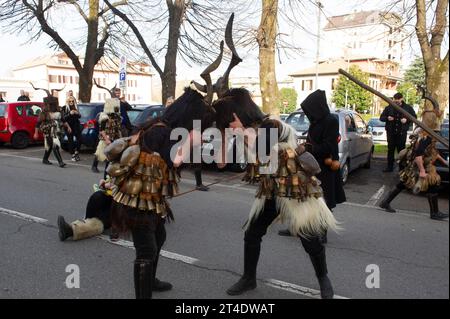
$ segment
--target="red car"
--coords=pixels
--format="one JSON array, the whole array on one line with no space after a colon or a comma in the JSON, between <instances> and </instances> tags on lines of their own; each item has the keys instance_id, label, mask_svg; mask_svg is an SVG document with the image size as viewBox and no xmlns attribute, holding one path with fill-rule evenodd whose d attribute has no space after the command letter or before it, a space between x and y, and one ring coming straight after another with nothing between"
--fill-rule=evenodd
<instances>
[{"instance_id":1,"label":"red car","mask_svg":"<svg viewBox=\"0 0 450 319\"><path fill-rule=\"evenodd\" d=\"M0 144L7 143L11 143L14 148L26 148L30 143L43 141L43 136L40 132L38 140L34 140L33 138L36 122L44 104L41 102L19 101L18 102L0 103Z\"/></svg>"}]
</instances>

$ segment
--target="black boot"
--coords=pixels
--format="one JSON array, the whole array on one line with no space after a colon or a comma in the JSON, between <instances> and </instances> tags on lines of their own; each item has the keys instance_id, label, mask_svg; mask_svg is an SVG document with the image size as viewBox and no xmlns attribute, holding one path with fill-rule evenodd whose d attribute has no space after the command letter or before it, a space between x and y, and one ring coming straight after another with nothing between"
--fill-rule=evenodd
<instances>
[{"instance_id":1,"label":"black boot","mask_svg":"<svg viewBox=\"0 0 450 319\"><path fill-rule=\"evenodd\" d=\"M246 291L255 289L257 287L256 276L256 270L259 257L260 253L260 244L253 244L245 243L244 248L244 273L237 283L236 283L226 291L228 295L240 295Z\"/></svg>"},{"instance_id":2,"label":"black boot","mask_svg":"<svg viewBox=\"0 0 450 319\"><path fill-rule=\"evenodd\" d=\"M159 257L159 251L153 264L153 280L152 291L162 292L171 290L173 286L168 282L161 281L157 278L156 277L156 273Z\"/></svg>"},{"instance_id":3,"label":"black boot","mask_svg":"<svg viewBox=\"0 0 450 319\"><path fill-rule=\"evenodd\" d=\"M310 255L310 258L314 268L317 277L319 282L321 295L322 299L332 299L334 295L332 284L327 275L327 266L326 262L325 247L320 254L314 256Z\"/></svg>"},{"instance_id":4,"label":"black boot","mask_svg":"<svg viewBox=\"0 0 450 319\"><path fill-rule=\"evenodd\" d=\"M58 216L57 222L59 230L58 234L61 241L63 241L67 239L68 238L73 236L73 230L71 226L67 223L65 221L63 216Z\"/></svg>"},{"instance_id":5,"label":"black boot","mask_svg":"<svg viewBox=\"0 0 450 319\"><path fill-rule=\"evenodd\" d=\"M95 173L99 173L98 166L98 162L99 162L96 156L95 155L94 159L91 169L91 171Z\"/></svg>"},{"instance_id":6,"label":"black boot","mask_svg":"<svg viewBox=\"0 0 450 319\"><path fill-rule=\"evenodd\" d=\"M385 209L387 212L394 213L397 211L391 207L390 204L393 199L402 191L402 189L396 186L393 190L390 191L387 195L382 201L379 206L381 208Z\"/></svg>"},{"instance_id":7,"label":"black boot","mask_svg":"<svg viewBox=\"0 0 450 319\"><path fill-rule=\"evenodd\" d=\"M150 260L144 259L136 259L134 263L134 277L135 291L136 299L152 299L153 272L153 264Z\"/></svg>"},{"instance_id":8,"label":"black boot","mask_svg":"<svg viewBox=\"0 0 450 319\"><path fill-rule=\"evenodd\" d=\"M48 165L52 165L52 163L48 160L51 152L51 150L46 150L44 154L43 160L42 163Z\"/></svg>"},{"instance_id":9,"label":"black boot","mask_svg":"<svg viewBox=\"0 0 450 319\"><path fill-rule=\"evenodd\" d=\"M432 193L434 194L429 194L427 195L430 208L430 218L436 220L442 220L449 217L449 215L444 213L440 212L438 206L438 194L436 194Z\"/></svg>"},{"instance_id":10,"label":"black boot","mask_svg":"<svg viewBox=\"0 0 450 319\"><path fill-rule=\"evenodd\" d=\"M54 146L53 151L55 157L58 161L60 167L62 168L66 166L66 165L63 161L63 160L59 151L59 148Z\"/></svg>"}]
</instances>

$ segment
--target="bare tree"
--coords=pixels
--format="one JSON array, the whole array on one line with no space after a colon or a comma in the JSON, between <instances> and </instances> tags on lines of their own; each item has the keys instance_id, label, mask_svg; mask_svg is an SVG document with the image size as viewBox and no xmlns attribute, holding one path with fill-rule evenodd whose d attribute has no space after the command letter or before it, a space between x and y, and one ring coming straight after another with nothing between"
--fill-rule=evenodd
<instances>
[{"instance_id":1,"label":"bare tree","mask_svg":"<svg viewBox=\"0 0 450 319\"><path fill-rule=\"evenodd\" d=\"M19 1L13 0L4 0L0 6L0 19L8 30L15 32L30 33L30 41L37 40L45 33L52 38L51 46L62 50L70 59L79 75L79 96L81 101L85 102L89 102L91 98L92 82L94 68L103 56L104 56L108 40L111 40L110 25L109 19L106 14L111 10L106 7L102 8L99 0L87 0L83 1L71 0L23 0ZM75 41L72 43L62 37L57 25L51 22L57 12L58 6L70 6L76 10L87 27L87 32L83 41L85 47L83 58L76 54L76 49L77 45ZM112 6L117 7L128 4L133 1L121 0L113 3Z\"/></svg>"},{"instance_id":2,"label":"bare tree","mask_svg":"<svg viewBox=\"0 0 450 319\"><path fill-rule=\"evenodd\" d=\"M442 46L446 30L448 26L448 0L438 0L434 10L433 20L428 30L427 19L427 13L425 0L416 0L416 12L417 16L416 29L416 33L420 46L425 67L427 89L433 98L437 100L441 109L440 115L432 111L433 107L431 103L426 104L422 119L426 125L432 128L438 128L444 109L448 107L449 99L449 49L443 59L441 56Z\"/></svg>"},{"instance_id":3,"label":"bare tree","mask_svg":"<svg viewBox=\"0 0 450 319\"><path fill-rule=\"evenodd\" d=\"M161 1L152 0L147 1L147 5L152 8L152 18L146 18L141 13L129 10L126 12L113 6L110 1L104 0L105 4L119 17L120 17L133 32L153 67L160 77L162 84L162 101L164 105L168 97L175 96L177 60L178 54L188 63L209 63L210 58L217 55L218 43L218 38L224 28L225 17L231 8L221 9L222 1L216 0L205 0L201 1L187 0L166 0L164 8ZM162 41L162 47L150 47L145 40L142 31L149 27L161 29L156 32L155 42ZM163 68L157 61L157 55L165 50Z\"/></svg>"},{"instance_id":4,"label":"bare tree","mask_svg":"<svg viewBox=\"0 0 450 319\"><path fill-rule=\"evenodd\" d=\"M264 112L272 114L279 114L278 101L278 93L279 95L275 69L275 50L277 31L278 0L262 0L262 8L261 21L258 29L257 40L259 47L259 64L260 86L262 98L262 106Z\"/></svg>"}]
</instances>

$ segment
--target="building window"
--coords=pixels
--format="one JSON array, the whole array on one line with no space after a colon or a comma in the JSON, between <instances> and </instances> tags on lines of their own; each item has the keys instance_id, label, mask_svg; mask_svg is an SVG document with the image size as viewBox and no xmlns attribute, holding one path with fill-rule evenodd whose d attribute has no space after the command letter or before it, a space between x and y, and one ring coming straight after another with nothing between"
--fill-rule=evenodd
<instances>
[{"instance_id":1,"label":"building window","mask_svg":"<svg viewBox=\"0 0 450 319\"><path fill-rule=\"evenodd\" d=\"M55 75L49 75L49 82L52 83L56 83L57 81L57 76Z\"/></svg>"},{"instance_id":2,"label":"building window","mask_svg":"<svg viewBox=\"0 0 450 319\"><path fill-rule=\"evenodd\" d=\"M58 83L63 83L62 80L63 82L62 78L64 78L60 75L58 75Z\"/></svg>"},{"instance_id":3,"label":"building window","mask_svg":"<svg viewBox=\"0 0 450 319\"><path fill-rule=\"evenodd\" d=\"M336 79L334 78L332 78L331 83L331 89L334 90L335 90L336 86Z\"/></svg>"},{"instance_id":4,"label":"building window","mask_svg":"<svg viewBox=\"0 0 450 319\"><path fill-rule=\"evenodd\" d=\"M313 80L302 80L302 91L308 91L312 90L313 84Z\"/></svg>"},{"instance_id":5,"label":"building window","mask_svg":"<svg viewBox=\"0 0 450 319\"><path fill-rule=\"evenodd\" d=\"M132 101L136 101L136 98L134 93L132 96Z\"/></svg>"},{"instance_id":6,"label":"building window","mask_svg":"<svg viewBox=\"0 0 450 319\"><path fill-rule=\"evenodd\" d=\"M77 76L75 76L75 83L78 84L79 84L79 77Z\"/></svg>"}]
</instances>

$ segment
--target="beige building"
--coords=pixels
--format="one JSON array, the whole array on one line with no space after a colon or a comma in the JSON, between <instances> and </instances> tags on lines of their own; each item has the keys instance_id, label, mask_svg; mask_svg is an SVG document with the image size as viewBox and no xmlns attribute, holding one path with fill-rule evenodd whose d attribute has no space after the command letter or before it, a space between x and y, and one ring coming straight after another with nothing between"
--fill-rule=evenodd
<instances>
[{"instance_id":1,"label":"beige building","mask_svg":"<svg viewBox=\"0 0 450 319\"><path fill-rule=\"evenodd\" d=\"M359 67L363 71L369 74L369 86L370 86L388 96L392 96L396 91L397 84L401 79L400 75L399 64L390 60L383 60L372 57L353 57L346 60L342 59L332 59L325 61L321 61L318 66L318 88L325 91L330 105L334 106L331 102L332 95L337 83L339 75L338 70L340 69L348 70L350 66L355 65ZM290 74L293 79L295 89L298 94L298 100L300 104L307 96L315 90L316 72L316 65ZM379 97L373 96L373 106L372 113L376 114L380 113L381 103Z\"/></svg>"},{"instance_id":2,"label":"beige building","mask_svg":"<svg viewBox=\"0 0 450 319\"><path fill-rule=\"evenodd\" d=\"M321 49L323 53L322 58L330 58L354 56L368 56L377 58L381 60L388 60L403 64L403 51L406 34L402 27L402 21L400 16L394 13L379 11L361 11L339 16L330 17L323 31L323 36L324 40Z\"/></svg>"},{"instance_id":3,"label":"beige building","mask_svg":"<svg viewBox=\"0 0 450 319\"><path fill-rule=\"evenodd\" d=\"M79 76L71 61L64 53L35 58L17 67L13 71L14 79L24 83L28 83L26 88L33 100L40 100L45 96L45 92L41 91L34 91L29 82L32 82L35 86L51 90L65 88L57 94L60 98L60 104L64 103L64 97L66 97L69 90L73 91L75 96L78 97L78 90ZM136 63L128 62L126 82L127 83L126 100L132 103L150 103L152 100L152 73L149 65L142 63ZM105 58L99 62L95 68L93 77L97 83L104 87L111 88L115 85L119 86L119 62ZM109 97L109 93L104 90L99 88L94 85L92 91L91 102L102 102Z\"/></svg>"}]
</instances>

